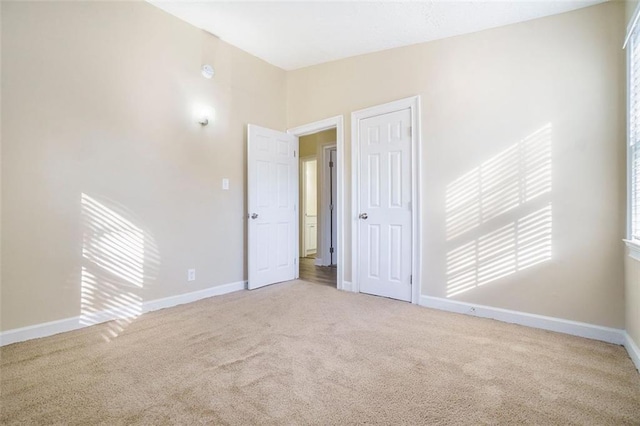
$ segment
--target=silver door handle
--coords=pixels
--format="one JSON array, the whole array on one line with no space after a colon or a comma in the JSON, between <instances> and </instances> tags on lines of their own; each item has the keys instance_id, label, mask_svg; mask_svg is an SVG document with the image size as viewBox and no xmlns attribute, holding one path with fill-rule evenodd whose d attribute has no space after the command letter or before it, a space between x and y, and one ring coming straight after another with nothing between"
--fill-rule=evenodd
<instances>
[{"instance_id":1,"label":"silver door handle","mask_svg":"<svg viewBox=\"0 0 640 426\"><path fill-rule=\"evenodd\" d=\"M359 218L364 220L368 219L368 214L366 213L361 213L360 215L359 213Z\"/></svg>"},{"instance_id":2,"label":"silver door handle","mask_svg":"<svg viewBox=\"0 0 640 426\"><path fill-rule=\"evenodd\" d=\"M250 219L256 219L258 218L258 214L256 213L252 213L250 217L252 218Z\"/></svg>"}]
</instances>

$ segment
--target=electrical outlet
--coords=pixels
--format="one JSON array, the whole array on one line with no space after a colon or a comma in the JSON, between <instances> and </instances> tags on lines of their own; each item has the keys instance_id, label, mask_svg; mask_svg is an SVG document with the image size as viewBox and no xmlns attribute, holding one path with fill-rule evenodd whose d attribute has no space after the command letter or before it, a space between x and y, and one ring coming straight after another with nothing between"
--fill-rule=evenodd
<instances>
[{"instance_id":1,"label":"electrical outlet","mask_svg":"<svg viewBox=\"0 0 640 426\"><path fill-rule=\"evenodd\" d=\"M196 278L195 269L188 269L188 281L195 281Z\"/></svg>"},{"instance_id":2,"label":"electrical outlet","mask_svg":"<svg viewBox=\"0 0 640 426\"><path fill-rule=\"evenodd\" d=\"M229 190L229 179L227 178L223 178L222 181L222 189L225 190Z\"/></svg>"}]
</instances>

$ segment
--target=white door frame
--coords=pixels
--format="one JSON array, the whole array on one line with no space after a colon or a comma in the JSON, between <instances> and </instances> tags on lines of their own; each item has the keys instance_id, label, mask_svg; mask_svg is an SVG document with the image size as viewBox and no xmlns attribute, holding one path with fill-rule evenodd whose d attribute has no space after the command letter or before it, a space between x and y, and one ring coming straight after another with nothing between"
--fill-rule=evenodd
<instances>
[{"instance_id":1,"label":"white door frame","mask_svg":"<svg viewBox=\"0 0 640 426\"><path fill-rule=\"evenodd\" d=\"M340 290L346 290L350 285L345 286L344 271L345 259L343 223L344 217L344 150L344 134L343 115L333 117L300 126L287 130L288 133L298 137L319 132L325 130L336 128L337 166L337 239L338 258L337 271L337 288ZM299 247L298 238L296 234L296 247ZM299 269L295 276L299 277Z\"/></svg>"},{"instance_id":2,"label":"white door frame","mask_svg":"<svg viewBox=\"0 0 640 426\"><path fill-rule=\"evenodd\" d=\"M359 160L360 124L361 120L401 110L410 109L412 130L411 139L412 168L411 172L412 202L412 293L411 302L416 305L419 301L420 293L422 256L421 229L421 163L420 159L421 145L420 96L415 96L352 112L351 117L352 190L352 210L351 214L352 242L351 246L352 256L352 286L354 292L360 292L359 277L359 243L359 221L358 214L360 210L359 201L359 183L360 165Z\"/></svg>"},{"instance_id":3,"label":"white door frame","mask_svg":"<svg viewBox=\"0 0 640 426\"><path fill-rule=\"evenodd\" d=\"M303 257L307 257L306 248L307 244L306 229L304 229L306 222L305 218L306 214L306 206L307 194L305 170L305 162L316 161L316 168L317 166L317 155L310 155L298 158L300 162L299 173L299 188L301 188L302 197L299 203L300 207L298 220L299 224L303 228L301 233L302 239L302 245L304 252L302 253ZM318 215L316 215L316 233L318 228L317 219ZM316 188L318 183L317 178L317 171L316 174ZM317 244L316 245L316 256L318 255ZM315 210L318 211L318 205ZM316 202L318 198L316 195Z\"/></svg>"},{"instance_id":4,"label":"white door frame","mask_svg":"<svg viewBox=\"0 0 640 426\"><path fill-rule=\"evenodd\" d=\"M320 176L319 180L322 186L322 202L319 206L320 217L322 218L322 234L320 235L322 252L317 255L316 265L323 266L330 266L331 262L330 244L331 240L331 212L328 201L330 197L331 189L330 170L329 166L331 150L337 150L336 144L322 145L321 160L323 164L319 165ZM334 205L338 203L334 200ZM336 163L333 167L337 167ZM335 197L337 201L337 193ZM337 210L336 212L336 220L337 218Z\"/></svg>"}]
</instances>

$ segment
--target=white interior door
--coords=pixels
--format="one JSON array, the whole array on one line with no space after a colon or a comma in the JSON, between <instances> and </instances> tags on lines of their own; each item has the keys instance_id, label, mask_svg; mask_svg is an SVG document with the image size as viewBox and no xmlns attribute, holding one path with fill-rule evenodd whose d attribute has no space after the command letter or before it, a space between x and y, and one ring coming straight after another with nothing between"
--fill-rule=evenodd
<instances>
[{"instance_id":1,"label":"white interior door","mask_svg":"<svg viewBox=\"0 0 640 426\"><path fill-rule=\"evenodd\" d=\"M359 221L358 262L360 289L361 292L407 301L411 301L412 245L411 176L411 115L410 108L361 120L359 131Z\"/></svg>"},{"instance_id":2,"label":"white interior door","mask_svg":"<svg viewBox=\"0 0 640 426\"><path fill-rule=\"evenodd\" d=\"M297 254L297 203L298 189L297 185L298 163L296 155L298 148L298 137L253 125L248 125L248 276L248 288L252 289L279 282L295 279Z\"/></svg>"}]
</instances>

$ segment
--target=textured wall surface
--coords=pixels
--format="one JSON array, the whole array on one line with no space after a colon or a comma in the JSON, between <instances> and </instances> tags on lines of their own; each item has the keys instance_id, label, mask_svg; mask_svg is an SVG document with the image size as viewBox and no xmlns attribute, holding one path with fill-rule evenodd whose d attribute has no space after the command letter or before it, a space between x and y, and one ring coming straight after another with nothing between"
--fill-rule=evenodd
<instances>
[{"instance_id":1,"label":"textured wall surface","mask_svg":"<svg viewBox=\"0 0 640 426\"><path fill-rule=\"evenodd\" d=\"M625 190L625 114L624 53L621 48L624 32L625 4L612 2L542 19L433 42L356 57L288 72L288 126L292 127L340 114L345 115L346 174L345 236L351 245L351 111L415 95L421 95L422 136L423 272L421 294L620 328L624 327L624 285L623 250ZM346 264L347 280L352 265Z\"/></svg>"},{"instance_id":2,"label":"textured wall surface","mask_svg":"<svg viewBox=\"0 0 640 426\"><path fill-rule=\"evenodd\" d=\"M136 315L142 302L246 279L246 226L245 221L246 123L285 130L285 72L264 62L144 2L2 2L2 230L2 330L82 315L89 324L93 314L107 308ZM215 110L215 117L206 128L196 122L196 111L204 106ZM213 63L217 72L213 80L204 79L199 71L203 63ZM187 268L196 268L196 281L187 283ZM230 178L230 191L221 191L221 178Z\"/></svg>"},{"instance_id":3,"label":"textured wall surface","mask_svg":"<svg viewBox=\"0 0 640 426\"><path fill-rule=\"evenodd\" d=\"M616 1L556 16L439 41L365 55L286 73L145 3L2 3L2 270L0 331L81 315L90 324L95 313L109 309L135 315L143 302L245 279L246 123L282 130L339 114L345 115L346 171L345 236L350 245L350 112L413 95L422 95L423 294L614 327L625 326L623 249L625 189L624 53L621 49L626 7ZM203 106L215 110L215 119L205 128L196 123L196 111ZM212 81L199 75L202 63L213 63L217 73ZM187 268L196 268L197 281L186 282ZM230 178L230 191L221 190L221 178ZM633 264L627 263L627 277L636 277Z\"/></svg>"}]
</instances>

